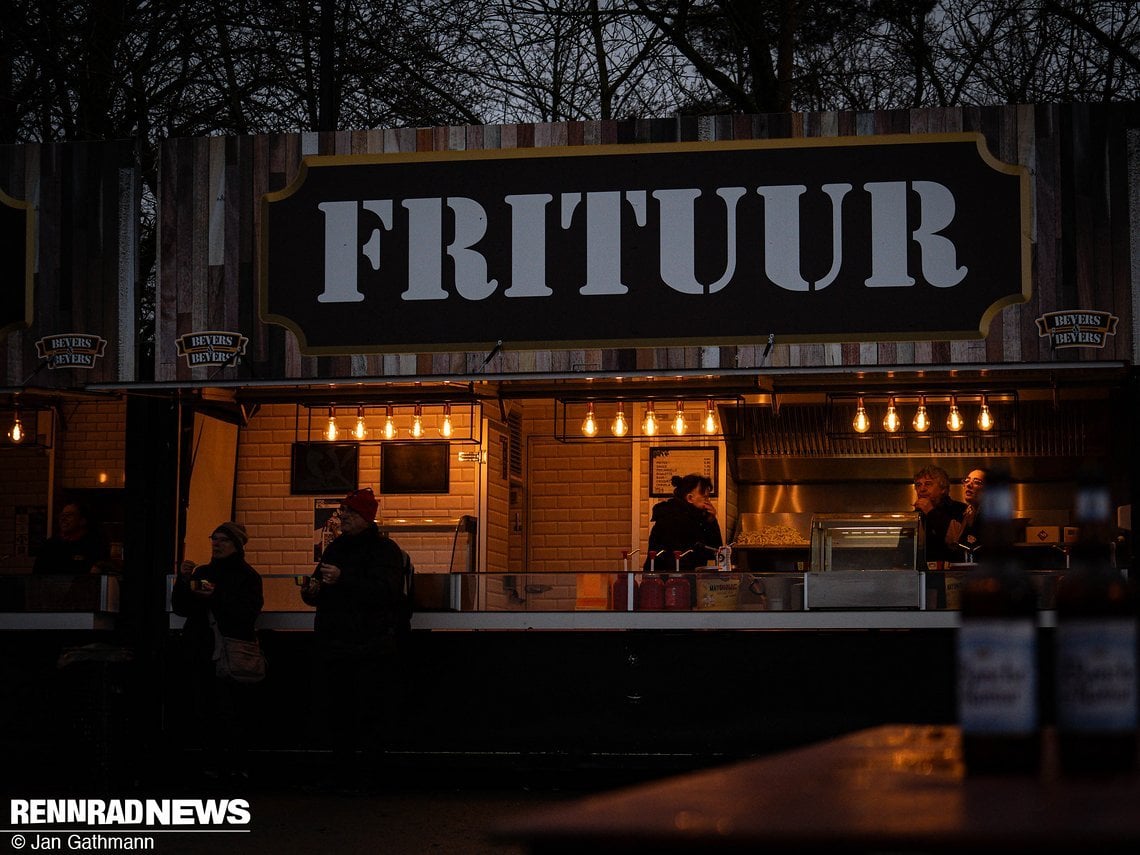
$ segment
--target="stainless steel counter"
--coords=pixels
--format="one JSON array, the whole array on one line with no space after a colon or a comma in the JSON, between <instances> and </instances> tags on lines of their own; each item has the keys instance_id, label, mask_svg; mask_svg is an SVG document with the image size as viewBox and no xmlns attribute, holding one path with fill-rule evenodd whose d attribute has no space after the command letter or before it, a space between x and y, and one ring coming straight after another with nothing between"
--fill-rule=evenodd
<instances>
[{"instance_id":1,"label":"stainless steel counter","mask_svg":"<svg viewBox=\"0 0 1140 855\"><path fill-rule=\"evenodd\" d=\"M514 612L424 612L413 615L413 630L456 631L600 630L841 630L952 629L960 625L959 613L953 611L874 611L727 612L699 611L671 612L636 612L596 611L528 613ZM313 612L271 612L261 614L258 625L260 629L311 631L313 626ZM1051 611L1039 612L1039 626L1055 627L1055 613ZM171 614L170 628L180 628L185 619Z\"/></svg>"}]
</instances>

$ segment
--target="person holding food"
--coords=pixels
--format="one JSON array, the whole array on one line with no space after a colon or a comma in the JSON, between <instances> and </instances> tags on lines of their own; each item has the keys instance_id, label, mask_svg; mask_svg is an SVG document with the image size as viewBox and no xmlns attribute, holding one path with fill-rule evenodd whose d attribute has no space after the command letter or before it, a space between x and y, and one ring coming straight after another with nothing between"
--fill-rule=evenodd
<instances>
[{"instance_id":1,"label":"person holding food","mask_svg":"<svg viewBox=\"0 0 1140 855\"><path fill-rule=\"evenodd\" d=\"M952 562L961 559L961 551L947 544L947 535L951 522L960 522L966 509L965 504L951 498L949 494L949 477L945 470L937 466L927 466L915 473L913 483L916 496L912 507L920 513L925 529L926 562Z\"/></svg>"},{"instance_id":2,"label":"person holding food","mask_svg":"<svg viewBox=\"0 0 1140 855\"><path fill-rule=\"evenodd\" d=\"M222 636L249 641L256 640L255 623L264 605L261 575L245 561L245 547L248 541L247 530L239 522L227 521L218 525L210 536L211 560L201 566L190 560L183 561L174 583L171 598L172 611L186 618L182 633L184 659L189 670L196 717L202 722L205 736L203 774L210 779L222 777L247 778L249 773L246 763L246 746L253 731L252 700L256 685L238 683L216 675L214 623Z\"/></svg>"},{"instance_id":3,"label":"person holding food","mask_svg":"<svg viewBox=\"0 0 1140 855\"><path fill-rule=\"evenodd\" d=\"M302 600L316 608L314 628L317 654L321 668L317 690L323 702L319 715L328 722L333 752L332 776L325 785L338 791L357 792L370 787L384 749L398 721L403 685L400 649L410 627L412 566L410 557L395 542L380 531L375 521L378 503L370 487L351 491L341 502L337 515L340 533L324 552L320 563L302 589Z\"/></svg>"}]
</instances>

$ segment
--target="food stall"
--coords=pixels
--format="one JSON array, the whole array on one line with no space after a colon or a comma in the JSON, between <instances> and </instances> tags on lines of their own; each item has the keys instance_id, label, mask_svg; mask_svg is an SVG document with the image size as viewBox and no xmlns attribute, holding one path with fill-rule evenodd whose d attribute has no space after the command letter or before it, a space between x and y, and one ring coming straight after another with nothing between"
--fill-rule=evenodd
<instances>
[{"instance_id":1,"label":"food stall","mask_svg":"<svg viewBox=\"0 0 1140 855\"><path fill-rule=\"evenodd\" d=\"M1041 561L1041 628L1050 628L1050 580L1063 570L1076 473L1091 461L1107 471L1118 516L1118 562L1130 561L1136 395L1134 322L1135 105L972 108L865 114L839 113L284 135L165 142L158 191L162 233L154 352L141 365L126 357L122 330L92 328L118 360L76 380L47 370L25 384L41 341L73 319L35 317L9 331L7 415L19 399L57 408L60 385L119 402L120 485L128 489L120 622L134 642L173 648L179 622L165 609L170 575L182 558L205 559L205 537L219 519L238 519L251 534L246 556L265 578L267 606L260 625L275 675L266 684L264 748L295 746L307 709L312 617L295 584L317 561L335 501L357 485L377 488L380 525L414 556L421 593L409 666L414 692L404 750L739 754L891 719L940 722L952 716L953 569L926 567L912 513L914 472L936 464L957 480L976 467L1003 466L1017 483L1017 511ZM652 511L676 471L707 473L734 568L700 574L710 596L685 611L629 609L629 578L642 572ZM863 517L904 520L878 546L891 553L836 562ZM52 455L99 456L70 433ZM699 725L710 713L734 723L715 732Z\"/></svg>"}]
</instances>

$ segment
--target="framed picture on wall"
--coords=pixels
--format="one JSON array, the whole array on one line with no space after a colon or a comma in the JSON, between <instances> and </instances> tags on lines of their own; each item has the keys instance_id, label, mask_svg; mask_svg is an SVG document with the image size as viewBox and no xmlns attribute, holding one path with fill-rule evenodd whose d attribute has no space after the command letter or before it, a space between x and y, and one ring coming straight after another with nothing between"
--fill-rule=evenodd
<instances>
[{"instance_id":1,"label":"framed picture on wall","mask_svg":"<svg viewBox=\"0 0 1140 855\"><path fill-rule=\"evenodd\" d=\"M683 476L694 473L709 478L712 483L711 495L715 497L718 493L717 473L718 469L718 449L714 447L662 446L649 448L650 498L667 498L673 495L671 479L674 475Z\"/></svg>"},{"instance_id":2,"label":"framed picture on wall","mask_svg":"<svg viewBox=\"0 0 1140 855\"><path fill-rule=\"evenodd\" d=\"M358 443L346 442L294 442L292 449L291 493L295 495L342 495L358 488L359 448Z\"/></svg>"},{"instance_id":3,"label":"framed picture on wall","mask_svg":"<svg viewBox=\"0 0 1140 855\"><path fill-rule=\"evenodd\" d=\"M381 443L380 494L445 494L449 492L450 443L446 441L413 441L385 442Z\"/></svg>"}]
</instances>

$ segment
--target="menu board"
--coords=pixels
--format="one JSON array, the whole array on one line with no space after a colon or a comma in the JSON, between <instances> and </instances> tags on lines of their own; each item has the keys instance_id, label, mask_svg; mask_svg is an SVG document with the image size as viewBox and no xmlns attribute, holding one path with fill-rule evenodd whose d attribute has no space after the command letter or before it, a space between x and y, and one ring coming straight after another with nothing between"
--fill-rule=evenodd
<instances>
[{"instance_id":1,"label":"menu board","mask_svg":"<svg viewBox=\"0 0 1140 855\"><path fill-rule=\"evenodd\" d=\"M654 498L661 497L670 497L674 494L671 479L674 475L683 476L690 474L697 474L709 478L713 485L711 495L716 497L718 490L717 483L718 449L714 447L664 446L649 448L650 484L650 496Z\"/></svg>"}]
</instances>

